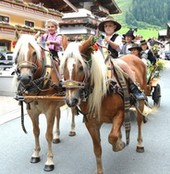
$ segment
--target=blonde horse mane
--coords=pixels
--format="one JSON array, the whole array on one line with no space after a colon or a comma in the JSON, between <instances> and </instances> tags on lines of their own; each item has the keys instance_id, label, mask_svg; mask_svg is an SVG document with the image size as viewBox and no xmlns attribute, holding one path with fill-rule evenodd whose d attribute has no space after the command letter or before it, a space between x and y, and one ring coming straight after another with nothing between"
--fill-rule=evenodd
<instances>
[{"instance_id":1,"label":"blonde horse mane","mask_svg":"<svg viewBox=\"0 0 170 174\"><path fill-rule=\"evenodd\" d=\"M107 89L106 82L107 84L107 68L105 64L104 59L100 51L97 51L91 54L92 63L90 71L91 76L90 80L90 85L94 86L92 94L90 96L88 101L89 107L89 109L92 113L97 114L98 114L98 117L100 117L101 103L104 96L106 95Z\"/></svg>"},{"instance_id":2,"label":"blonde horse mane","mask_svg":"<svg viewBox=\"0 0 170 174\"><path fill-rule=\"evenodd\" d=\"M62 72L64 69L64 68L67 58L72 58L76 60L76 61L80 61L82 63L83 69L86 69L86 65L80 53L79 48L80 43L76 42L71 42L67 47L61 60L61 66L60 64L61 68Z\"/></svg>"},{"instance_id":3,"label":"blonde horse mane","mask_svg":"<svg viewBox=\"0 0 170 174\"><path fill-rule=\"evenodd\" d=\"M100 51L97 51L91 54L91 56L92 62L90 70L91 71L87 73L90 73L90 85L93 86L93 91L89 98L88 102L89 106L89 112L90 112L96 115L97 113L99 117L100 116L101 102L107 91L106 83L107 81L107 68L104 62L104 59ZM88 68L85 63L84 59L83 59L79 50L80 43L73 42L68 45L65 51L63 59L61 61L61 69L63 70L65 64L68 57L76 59L76 62L79 61L81 62L83 67L84 71L88 71Z\"/></svg>"},{"instance_id":4,"label":"blonde horse mane","mask_svg":"<svg viewBox=\"0 0 170 174\"><path fill-rule=\"evenodd\" d=\"M14 50L14 58L15 60L19 57L23 58L22 59L22 61L27 61L28 52L29 50L29 44L35 49L37 56L37 57L40 61L41 57L41 49L39 45L37 43L35 39L35 36L26 34L21 34L23 35L20 35ZM16 73L13 78L12 85L12 89L16 92L17 90L18 82Z\"/></svg>"},{"instance_id":5,"label":"blonde horse mane","mask_svg":"<svg viewBox=\"0 0 170 174\"><path fill-rule=\"evenodd\" d=\"M37 56L38 59L42 58L41 57L41 49L39 45L37 43L35 39L35 36L27 34L22 34L19 38L15 47L14 52L14 56L15 60L18 56L22 56L20 57L24 58L24 61L28 60L26 59L28 55L29 48L29 44L35 49Z\"/></svg>"}]
</instances>

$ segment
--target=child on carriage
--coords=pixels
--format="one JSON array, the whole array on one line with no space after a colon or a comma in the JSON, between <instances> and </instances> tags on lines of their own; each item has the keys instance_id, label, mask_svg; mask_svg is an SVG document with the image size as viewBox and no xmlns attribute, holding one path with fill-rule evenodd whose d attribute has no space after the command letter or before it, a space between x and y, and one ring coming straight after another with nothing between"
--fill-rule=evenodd
<instances>
[{"instance_id":1,"label":"child on carriage","mask_svg":"<svg viewBox=\"0 0 170 174\"><path fill-rule=\"evenodd\" d=\"M130 91L137 101L138 100L143 100L145 99L145 95L143 93L138 87L136 84L135 74L134 73L129 67L127 63L120 59L118 57L120 53L122 46L122 37L118 34L115 32L118 31L121 27L121 25L110 16L109 15L106 19L99 24L99 31L104 32L105 34L105 36L102 42L102 46L104 42L105 44L106 42L106 46L111 55L111 56L116 62L121 69L128 74L130 81L130 86L129 84ZM119 59L114 59L117 58ZM105 55L104 56L105 58Z\"/></svg>"},{"instance_id":2,"label":"child on carriage","mask_svg":"<svg viewBox=\"0 0 170 174\"><path fill-rule=\"evenodd\" d=\"M48 19L50 20L47 20L45 24L46 32L46 33L42 35L42 36L37 39L38 43L45 43L48 47L54 59L59 58L58 52L59 52L61 48L62 36L58 34L57 29L58 31L58 25L57 21L53 19Z\"/></svg>"}]
</instances>

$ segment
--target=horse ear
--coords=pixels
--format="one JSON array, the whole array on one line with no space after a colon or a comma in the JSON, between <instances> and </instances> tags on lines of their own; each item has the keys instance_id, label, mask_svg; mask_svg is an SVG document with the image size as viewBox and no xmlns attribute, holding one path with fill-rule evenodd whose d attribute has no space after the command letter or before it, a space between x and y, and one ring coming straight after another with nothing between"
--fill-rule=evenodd
<instances>
[{"instance_id":1,"label":"horse ear","mask_svg":"<svg viewBox=\"0 0 170 174\"><path fill-rule=\"evenodd\" d=\"M40 35L42 33L39 31L35 34L34 38L35 37L36 40Z\"/></svg>"},{"instance_id":2,"label":"horse ear","mask_svg":"<svg viewBox=\"0 0 170 174\"><path fill-rule=\"evenodd\" d=\"M20 34L18 30L15 31L15 37L17 41L20 37Z\"/></svg>"},{"instance_id":3,"label":"horse ear","mask_svg":"<svg viewBox=\"0 0 170 174\"><path fill-rule=\"evenodd\" d=\"M69 39L66 35L62 35L62 46L64 50L67 48L68 43L68 39Z\"/></svg>"},{"instance_id":4,"label":"horse ear","mask_svg":"<svg viewBox=\"0 0 170 174\"><path fill-rule=\"evenodd\" d=\"M89 38L79 46L79 49L80 53L86 53L87 49L92 45L93 38L92 34L90 37L89 35Z\"/></svg>"}]
</instances>

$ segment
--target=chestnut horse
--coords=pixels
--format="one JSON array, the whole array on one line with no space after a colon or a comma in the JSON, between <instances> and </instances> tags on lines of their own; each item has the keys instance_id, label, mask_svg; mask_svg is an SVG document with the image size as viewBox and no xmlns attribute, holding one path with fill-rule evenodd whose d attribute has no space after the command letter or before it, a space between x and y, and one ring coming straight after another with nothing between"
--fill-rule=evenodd
<instances>
[{"instance_id":1,"label":"chestnut horse","mask_svg":"<svg viewBox=\"0 0 170 174\"><path fill-rule=\"evenodd\" d=\"M103 122L112 123L112 128L108 137L108 141L112 146L114 152L121 151L125 147L125 143L122 141L122 137L121 128L126 118L125 113L124 100L122 96L118 91L116 92L113 91L109 92L109 84L107 67L104 60L103 56L100 51L92 51L89 55L89 51L91 48L92 39L91 37L82 44L73 42L74 43L69 43L64 53L63 60L61 64L61 68L63 71L64 78L63 85L66 89L66 102L69 107L74 107L78 105L80 109L86 120L85 124L91 136L93 143L94 152L96 159L96 166L97 174L103 174L103 169L101 155L102 157L102 149L100 139L100 128ZM147 86L146 81L146 67L142 61L136 57L132 55L127 55L122 58L129 66L135 73L137 82L138 82L141 88L145 91ZM144 152L144 147L142 137L142 129L143 117L142 113L144 108L144 101L142 100L138 102L137 117L138 132L137 143L137 152ZM118 77L114 76L113 81Z\"/></svg>"},{"instance_id":2,"label":"chestnut horse","mask_svg":"<svg viewBox=\"0 0 170 174\"><path fill-rule=\"evenodd\" d=\"M33 131L35 139L35 146L34 151L31 158L31 163L36 163L40 161L40 147L39 136L40 132L39 123L39 115L43 113L46 117L47 123L46 138L48 145L47 161L46 161L44 169L46 171L52 171L54 168L52 146L52 141L57 144L60 141L59 138L60 129L59 131L60 111L60 107L65 104L63 97L64 91L60 84L61 80L59 69L59 63L52 58L49 52L47 46L45 49L39 46L36 41L34 36L25 34L21 35L22 36L16 35L19 37L14 51L14 55L16 64L16 72L15 81L17 89L17 95L16 99L20 101L23 107L23 99L27 106L27 112L31 119L33 127ZM74 129L75 125L74 120L74 116L73 114L72 123L72 129L73 129L70 133L71 135L75 135L75 131ZM53 137L53 127L55 119L56 115L56 129ZM42 99L37 99L38 96L42 96ZM57 98L57 96L62 98L59 101ZM22 125L25 131L26 131L24 125Z\"/></svg>"}]
</instances>

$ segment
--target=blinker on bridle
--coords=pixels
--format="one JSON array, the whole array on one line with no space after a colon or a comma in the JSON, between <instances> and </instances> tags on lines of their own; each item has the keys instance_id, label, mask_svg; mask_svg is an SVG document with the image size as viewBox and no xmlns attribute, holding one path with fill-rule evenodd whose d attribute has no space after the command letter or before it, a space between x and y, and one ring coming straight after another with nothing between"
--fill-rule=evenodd
<instances>
[{"instance_id":1,"label":"blinker on bridle","mask_svg":"<svg viewBox=\"0 0 170 174\"><path fill-rule=\"evenodd\" d=\"M23 68L27 68L32 69L32 73L35 73L37 69L38 68L36 64L37 59L37 57L35 62L26 61L22 61L18 63L17 68L17 72L20 73L20 70ZM16 60L15 64L16 63L17 65L19 55L17 55Z\"/></svg>"},{"instance_id":2,"label":"blinker on bridle","mask_svg":"<svg viewBox=\"0 0 170 174\"><path fill-rule=\"evenodd\" d=\"M62 87L70 89L76 88L85 89L88 77L86 76L88 76L86 72L85 73L85 77L83 81L84 82L81 82L73 80L69 79L71 80L66 80L61 82ZM71 52L70 57L73 58L73 52Z\"/></svg>"},{"instance_id":3,"label":"blinker on bridle","mask_svg":"<svg viewBox=\"0 0 170 174\"><path fill-rule=\"evenodd\" d=\"M72 88L85 88L85 83L84 82L80 82L72 80L68 80L64 81L60 84L62 84L62 87L71 89Z\"/></svg>"},{"instance_id":4,"label":"blinker on bridle","mask_svg":"<svg viewBox=\"0 0 170 174\"><path fill-rule=\"evenodd\" d=\"M27 61L24 61L19 63L18 64L17 68L20 72L20 69L25 68L29 68L33 70L33 74L37 69L37 65L35 63Z\"/></svg>"}]
</instances>

